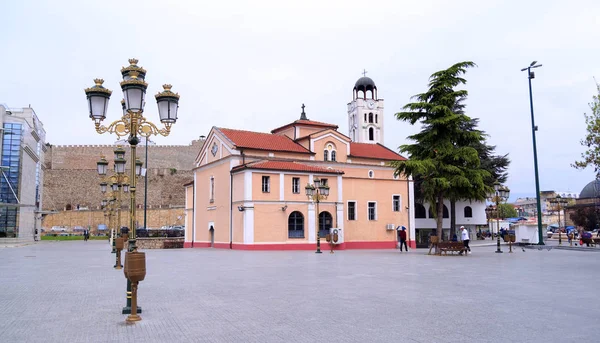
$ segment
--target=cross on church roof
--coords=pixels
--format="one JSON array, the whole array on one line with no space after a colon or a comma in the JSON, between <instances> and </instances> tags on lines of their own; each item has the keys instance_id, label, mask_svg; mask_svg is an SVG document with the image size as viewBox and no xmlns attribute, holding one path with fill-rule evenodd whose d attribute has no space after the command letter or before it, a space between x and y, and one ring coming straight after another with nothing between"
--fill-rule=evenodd
<instances>
[{"instance_id":1,"label":"cross on church roof","mask_svg":"<svg viewBox=\"0 0 600 343\"><path fill-rule=\"evenodd\" d=\"M304 110L305 106L303 103L301 107L302 109L301 116L300 120L308 120L307 118Z\"/></svg>"},{"instance_id":2,"label":"cross on church roof","mask_svg":"<svg viewBox=\"0 0 600 343\"><path fill-rule=\"evenodd\" d=\"M364 68L363 71L363 77L365 77L367 72Z\"/></svg>"}]
</instances>

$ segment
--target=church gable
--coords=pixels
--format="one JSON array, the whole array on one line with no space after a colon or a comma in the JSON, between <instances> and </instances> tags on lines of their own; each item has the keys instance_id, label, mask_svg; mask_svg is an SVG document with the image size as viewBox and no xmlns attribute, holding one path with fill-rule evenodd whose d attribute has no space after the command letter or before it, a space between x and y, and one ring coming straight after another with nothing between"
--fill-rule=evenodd
<instances>
[{"instance_id":1,"label":"church gable","mask_svg":"<svg viewBox=\"0 0 600 343\"><path fill-rule=\"evenodd\" d=\"M237 155L240 153L234 149L235 147L232 141L217 128L213 126L195 162L198 167L226 157L230 155Z\"/></svg>"}]
</instances>

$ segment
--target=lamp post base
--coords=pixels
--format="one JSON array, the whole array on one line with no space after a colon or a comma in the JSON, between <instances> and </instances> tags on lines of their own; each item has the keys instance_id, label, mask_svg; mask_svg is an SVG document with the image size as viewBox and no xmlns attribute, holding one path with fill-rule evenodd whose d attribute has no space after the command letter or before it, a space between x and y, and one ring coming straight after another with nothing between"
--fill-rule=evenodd
<instances>
[{"instance_id":1,"label":"lamp post base","mask_svg":"<svg viewBox=\"0 0 600 343\"><path fill-rule=\"evenodd\" d=\"M131 314L131 306L127 306L122 308L122 314ZM137 313L140 314L142 313L142 308L138 306L137 309Z\"/></svg>"},{"instance_id":2,"label":"lamp post base","mask_svg":"<svg viewBox=\"0 0 600 343\"><path fill-rule=\"evenodd\" d=\"M498 251L495 251L495 253L502 253L504 252L500 250L496 250Z\"/></svg>"}]
</instances>

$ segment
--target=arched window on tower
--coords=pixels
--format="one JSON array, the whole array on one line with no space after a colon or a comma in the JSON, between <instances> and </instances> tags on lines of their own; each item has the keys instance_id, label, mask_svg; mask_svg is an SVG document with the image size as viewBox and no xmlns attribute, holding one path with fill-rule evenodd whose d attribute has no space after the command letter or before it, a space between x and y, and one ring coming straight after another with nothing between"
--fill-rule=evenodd
<instances>
[{"instance_id":1,"label":"arched window on tower","mask_svg":"<svg viewBox=\"0 0 600 343\"><path fill-rule=\"evenodd\" d=\"M375 123L378 123L378 114L375 114Z\"/></svg>"},{"instance_id":2,"label":"arched window on tower","mask_svg":"<svg viewBox=\"0 0 600 343\"><path fill-rule=\"evenodd\" d=\"M368 122L371 123L373 123L373 113L369 113L368 118L369 118Z\"/></svg>"},{"instance_id":3,"label":"arched window on tower","mask_svg":"<svg viewBox=\"0 0 600 343\"><path fill-rule=\"evenodd\" d=\"M371 126L371 128L369 128L369 140L372 141L374 140L374 130Z\"/></svg>"},{"instance_id":4,"label":"arched window on tower","mask_svg":"<svg viewBox=\"0 0 600 343\"><path fill-rule=\"evenodd\" d=\"M364 117L364 122L367 122L367 115L365 112Z\"/></svg>"},{"instance_id":5,"label":"arched window on tower","mask_svg":"<svg viewBox=\"0 0 600 343\"><path fill-rule=\"evenodd\" d=\"M328 150L324 150L324 161L327 161L328 160L329 152Z\"/></svg>"}]
</instances>

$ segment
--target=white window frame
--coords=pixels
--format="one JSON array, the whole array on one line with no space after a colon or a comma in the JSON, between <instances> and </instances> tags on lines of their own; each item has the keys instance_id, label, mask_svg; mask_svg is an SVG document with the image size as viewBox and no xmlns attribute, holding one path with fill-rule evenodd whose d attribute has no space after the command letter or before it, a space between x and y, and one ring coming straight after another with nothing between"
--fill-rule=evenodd
<instances>
[{"instance_id":1,"label":"white window frame","mask_svg":"<svg viewBox=\"0 0 600 343\"><path fill-rule=\"evenodd\" d=\"M300 177L292 177L292 193L295 194L300 194ZM297 183L294 182L297 181Z\"/></svg>"},{"instance_id":2,"label":"white window frame","mask_svg":"<svg viewBox=\"0 0 600 343\"><path fill-rule=\"evenodd\" d=\"M402 198L400 194L392 194L392 212L401 212L402 206ZM397 196L398 198L398 210L395 210L394 207L394 201L396 200L393 198Z\"/></svg>"},{"instance_id":3,"label":"white window frame","mask_svg":"<svg viewBox=\"0 0 600 343\"><path fill-rule=\"evenodd\" d=\"M368 173L368 177L370 178L374 178L375 174L374 176L374 172L373 170L369 170Z\"/></svg>"},{"instance_id":4,"label":"white window frame","mask_svg":"<svg viewBox=\"0 0 600 343\"><path fill-rule=\"evenodd\" d=\"M261 180L261 189L263 193L270 193L270 176L268 175L262 175ZM266 191L265 188L265 177L266 179Z\"/></svg>"},{"instance_id":5,"label":"white window frame","mask_svg":"<svg viewBox=\"0 0 600 343\"><path fill-rule=\"evenodd\" d=\"M357 221L358 219L358 202L355 200L348 200L346 205L346 209L348 213L347 216L347 220L350 221ZM349 207L349 203L352 203L350 202L354 203L354 219L349 219L349 213L350 215Z\"/></svg>"},{"instance_id":6,"label":"white window frame","mask_svg":"<svg viewBox=\"0 0 600 343\"><path fill-rule=\"evenodd\" d=\"M378 217L377 210L377 201L368 201L367 204L367 219L370 221L377 221ZM369 204L371 204L371 203L375 204L374 211L374 219L370 219L369 212Z\"/></svg>"}]
</instances>

